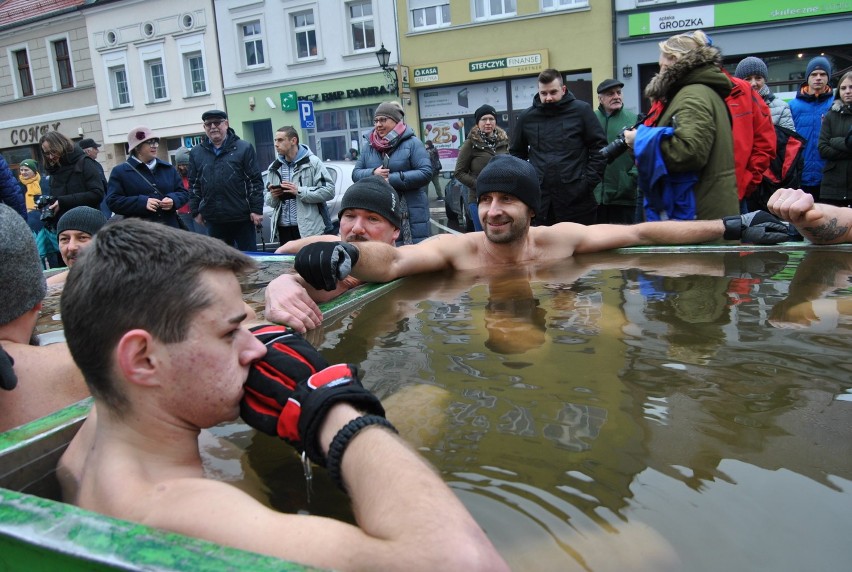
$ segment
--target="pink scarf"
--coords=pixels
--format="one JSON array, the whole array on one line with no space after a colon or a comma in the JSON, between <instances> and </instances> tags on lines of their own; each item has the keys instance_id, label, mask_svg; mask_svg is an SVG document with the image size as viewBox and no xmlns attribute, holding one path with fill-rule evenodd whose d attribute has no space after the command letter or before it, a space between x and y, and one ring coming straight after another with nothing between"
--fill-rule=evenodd
<instances>
[{"instance_id":1,"label":"pink scarf","mask_svg":"<svg viewBox=\"0 0 852 572\"><path fill-rule=\"evenodd\" d=\"M394 145L396 141L406 129L406 125L402 122L398 122L392 130L384 137L379 136L375 129L370 133L369 140L370 145L377 151L380 153L388 152Z\"/></svg>"}]
</instances>

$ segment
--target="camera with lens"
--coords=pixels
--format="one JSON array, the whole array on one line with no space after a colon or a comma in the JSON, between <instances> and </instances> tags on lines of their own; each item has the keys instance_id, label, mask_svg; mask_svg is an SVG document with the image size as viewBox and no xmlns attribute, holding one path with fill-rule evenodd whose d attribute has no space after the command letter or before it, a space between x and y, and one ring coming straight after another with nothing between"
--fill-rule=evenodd
<instances>
[{"instance_id":1,"label":"camera with lens","mask_svg":"<svg viewBox=\"0 0 852 572\"><path fill-rule=\"evenodd\" d=\"M620 131L618 136L610 143L600 150L600 154L604 156L608 163L612 163L628 149L628 146L624 137L624 131L635 129L644 122L645 116L641 114L638 117L637 121L633 126L624 128Z\"/></svg>"},{"instance_id":2,"label":"camera with lens","mask_svg":"<svg viewBox=\"0 0 852 572\"><path fill-rule=\"evenodd\" d=\"M54 197L47 195L39 195L35 197L35 205L40 214L40 219L42 223L46 228L51 229L55 227L56 219L56 215L53 210L50 209L49 205L53 203L56 199Z\"/></svg>"}]
</instances>

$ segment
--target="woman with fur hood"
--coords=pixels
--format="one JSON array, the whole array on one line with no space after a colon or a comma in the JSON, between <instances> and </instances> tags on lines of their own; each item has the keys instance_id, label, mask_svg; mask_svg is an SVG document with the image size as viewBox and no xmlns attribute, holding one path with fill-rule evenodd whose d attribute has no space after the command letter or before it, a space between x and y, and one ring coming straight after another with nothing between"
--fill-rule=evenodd
<instances>
[{"instance_id":1,"label":"woman with fur hood","mask_svg":"<svg viewBox=\"0 0 852 572\"><path fill-rule=\"evenodd\" d=\"M732 83L721 69L722 55L701 30L675 35L660 43L660 71L645 88L645 94L653 103L644 125L651 127L669 127L674 129L672 136L661 140L660 153L668 173L696 173L699 177L693 188L697 218L707 220L736 215L740 213L735 172L733 142L730 116L724 98L731 92ZM636 130L625 132L625 141L633 148Z\"/></svg>"},{"instance_id":2,"label":"woman with fur hood","mask_svg":"<svg viewBox=\"0 0 852 572\"><path fill-rule=\"evenodd\" d=\"M476 124L469 133L467 138L460 148L454 173L455 178L468 188L467 205L476 204L476 180L482 170L495 155L508 153L509 141L507 133L497 125L497 112L492 106L485 104L477 109L474 116ZM477 214L470 217L476 230L481 230Z\"/></svg>"}]
</instances>

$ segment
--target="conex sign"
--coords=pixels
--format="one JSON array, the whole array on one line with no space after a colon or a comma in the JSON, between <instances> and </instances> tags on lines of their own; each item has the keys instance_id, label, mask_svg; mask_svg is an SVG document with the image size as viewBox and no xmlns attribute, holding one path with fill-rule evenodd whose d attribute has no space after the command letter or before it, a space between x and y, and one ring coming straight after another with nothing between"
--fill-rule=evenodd
<instances>
[{"instance_id":1,"label":"conex sign","mask_svg":"<svg viewBox=\"0 0 852 572\"><path fill-rule=\"evenodd\" d=\"M542 60L541 54L531 54L527 55L515 56L477 61L469 63L469 71L473 72L488 71L497 69L517 67L532 65L540 65Z\"/></svg>"}]
</instances>

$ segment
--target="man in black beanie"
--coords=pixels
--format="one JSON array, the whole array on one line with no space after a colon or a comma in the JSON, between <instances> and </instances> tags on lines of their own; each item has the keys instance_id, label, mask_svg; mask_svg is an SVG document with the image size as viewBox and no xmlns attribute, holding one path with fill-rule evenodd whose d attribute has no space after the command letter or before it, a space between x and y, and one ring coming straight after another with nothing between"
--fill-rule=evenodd
<instances>
[{"instance_id":1,"label":"man in black beanie","mask_svg":"<svg viewBox=\"0 0 852 572\"><path fill-rule=\"evenodd\" d=\"M399 198L396 192L381 176L369 176L350 186L343 196L339 213L340 235L319 235L288 242L276 250L276 254L295 254L305 245L320 242L357 242L376 241L393 246L399 236L403 213ZM318 327L322 321L322 313L316 303L332 300L344 292L365 283L352 277L341 280L332 291L316 290L296 274L284 274L271 281L265 289L265 318L270 321L286 325L300 332Z\"/></svg>"},{"instance_id":2,"label":"man in black beanie","mask_svg":"<svg viewBox=\"0 0 852 572\"><path fill-rule=\"evenodd\" d=\"M91 241L99 229L107 222L101 211L88 206L80 206L71 209L64 214L57 226L57 236L61 255L66 265L70 269L74 264L78 257ZM68 270L51 276L46 280L49 286L63 284L67 278Z\"/></svg>"},{"instance_id":3,"label":"man in black beanie","mask_svg":"<svg viewBox=\"0 0 852 572\"><path fill-rule=\"evenodd\" d=\"M53 412L89 395L81 374L73 362L65 343L38 346L35 330L46 288L37 248L31 230L19 214L5 205L0 205L0 259L4 260L0 268L0 290L4 291L0 305L0 418L0 433Z\"/></svg>"},{"instance_id":4,"label":"man in black beanie","mask_svg":"<svg viewBox=\"0 0 852 572\"><path fill-rule=\"evenodd\" d=\"M477 178L478 215L484 231L461 234L440 234L422 243L396 248L375 242L353 244L349 242L318 242L304 246L296 255L295 268L308 284L318 289L333 290L339 281L350 275L368 282L386 282L402 276L448 269L463 270L511 266L526 262L559 261L575 255L637 245L662 245L695 244L723 239L762 244L775 244L788 240L787 229L778 219L762 211L715 220L646 222L634 225L583 225L572 223L530 227L540 205L541 198L537 172L530 163L510 155L498 155L489 162Z\"/></svg>"}]
</instances>

